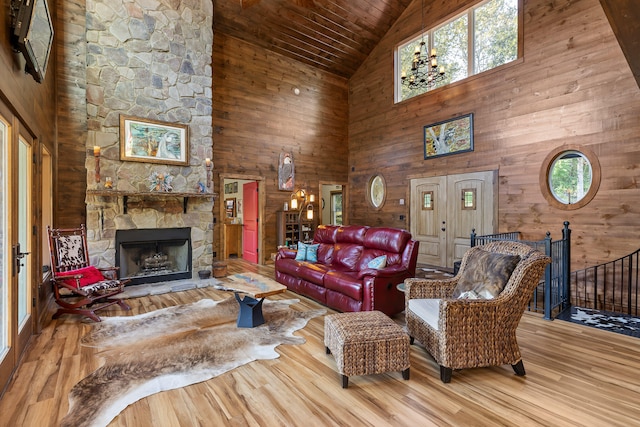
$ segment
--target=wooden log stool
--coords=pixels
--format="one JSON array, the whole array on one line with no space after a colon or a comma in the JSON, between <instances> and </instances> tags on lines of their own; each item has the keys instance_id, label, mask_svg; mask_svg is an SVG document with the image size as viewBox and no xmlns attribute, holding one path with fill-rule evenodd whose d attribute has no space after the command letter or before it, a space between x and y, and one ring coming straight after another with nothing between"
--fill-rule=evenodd
<instances>
[{"instance_id":1,"label":"wooden log stool","mask_svg":"<svg viewBox=\"0 0 640 427\"><path fill-rule=\"evenodd\" d=\"M325 316L324 341L327 355L333 353L337 366L337 370L342 376L342 388L348 388L348 376L376 374L394 371L401 371L404 379L408 381L410 368L409 353L409 337L401 327L383 313L378 311L366 311L341 313Z\"/></svg>"}]
</instances>

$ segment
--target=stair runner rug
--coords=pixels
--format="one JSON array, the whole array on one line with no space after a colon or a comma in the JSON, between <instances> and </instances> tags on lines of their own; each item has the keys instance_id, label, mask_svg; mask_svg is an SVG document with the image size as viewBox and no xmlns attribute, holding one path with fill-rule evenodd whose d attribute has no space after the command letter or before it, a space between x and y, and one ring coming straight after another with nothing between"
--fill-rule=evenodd
<instances>
[{"instance_id":1,"label":"stair runner rug","mask_svg":"<svg viewBox=\"0 0 640 427\"><path fill-rule=\"evenodd\" d=\"M618 313L584 308L572 306L569 310L565 310L555 318L600 329L640 338L640 318Z\"/></svg>"}]
</instances>

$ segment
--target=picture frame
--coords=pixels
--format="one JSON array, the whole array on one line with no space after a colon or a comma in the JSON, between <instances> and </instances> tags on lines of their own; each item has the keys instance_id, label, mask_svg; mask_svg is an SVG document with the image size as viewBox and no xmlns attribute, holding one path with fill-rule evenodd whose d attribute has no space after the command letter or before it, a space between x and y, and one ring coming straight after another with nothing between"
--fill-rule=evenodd
<instances>
[{"instance_id":1,"label":"picture frame","mask_svg":"<svg viewBox=\"0 0 640 427\"><path fill-rule=\"evenodd\" d=\"M188 125L122 115L120 115L120 160L127 161L163 164L171 165L188 166L189 162L189 148Z\"/></svg>"},{"instance_id":2,"label":"picture frame","mask_svg":"<svg viewBox=\"0 0 640 427\"><path fill-rule=\"evenodd\" d=\"M229 218L234 218L236 215L236 198L229 198L225 199L225 207L226 217Z\"/></svg>"},{"instance_id":3,"label":"picture frame","mask_svg":"<svg viewBox=\"0 0 640 427\"><path fill-rule=\"evenodd\" d=\"M278 190L283 191L293 191L295 183L295 166L293 158L293 154L289 152L281 152L279 156L278 167Z\"/></svg>"},{"instance_id":4,"label":"picture frame","mask_svg":"<svg viewBox=\"0 0 640 427\"><path fill-rule=\"evenodd\" d=\"M474 147L473 140L473 112L465 115L424 126L423 135L424 160L442 156L473 151Z\"/></svg>"}]
</instances>

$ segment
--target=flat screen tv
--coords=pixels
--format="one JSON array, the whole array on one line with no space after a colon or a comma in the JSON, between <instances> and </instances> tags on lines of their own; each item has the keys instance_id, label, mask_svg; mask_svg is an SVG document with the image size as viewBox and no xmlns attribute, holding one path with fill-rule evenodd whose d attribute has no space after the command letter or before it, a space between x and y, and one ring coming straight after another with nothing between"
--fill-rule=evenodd
<instances>
[{"instance_id":1,"label":"flat screen tv","mask_svg":"<svg viewBox=\"0 0 640 427\"><path fill-rule=\"evenodd\" d=\"M13 25L13 32L12 34L15 48L21 52L26 60L25 71L31 74L36 81L40 83L44 80L45 75L53 41L54 32L52 22L49 11L47 0L13 0L15 10L17 11Z\"/></svg>"}]
</instances>

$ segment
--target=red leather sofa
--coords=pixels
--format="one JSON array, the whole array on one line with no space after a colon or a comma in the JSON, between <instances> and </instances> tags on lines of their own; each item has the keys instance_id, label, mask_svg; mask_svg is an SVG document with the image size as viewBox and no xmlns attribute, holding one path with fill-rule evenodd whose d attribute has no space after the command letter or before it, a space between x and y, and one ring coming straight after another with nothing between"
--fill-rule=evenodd
<instances>
[{"instance_id":1,"label":"red leather sofa","mask_svg":"<svg viewBox=\"0 0 640 427\"><path fill-rule=\"evenodd\" d=\"M307 296L331 308L344 312L379 310L390 316L403 311L405 307L404 294L396 288L404 279L415 276L419 242L412 239L410 233L401 229L378 227L321 225L316 230L313 243L318 245L317 262L295 261L297 251L289 248L280 248L275 261L275 276L277 281L296 293ZM383 255L387 256L386 267L380 269L368 268L370 261Z\"/></svg>"}]
</instances>

